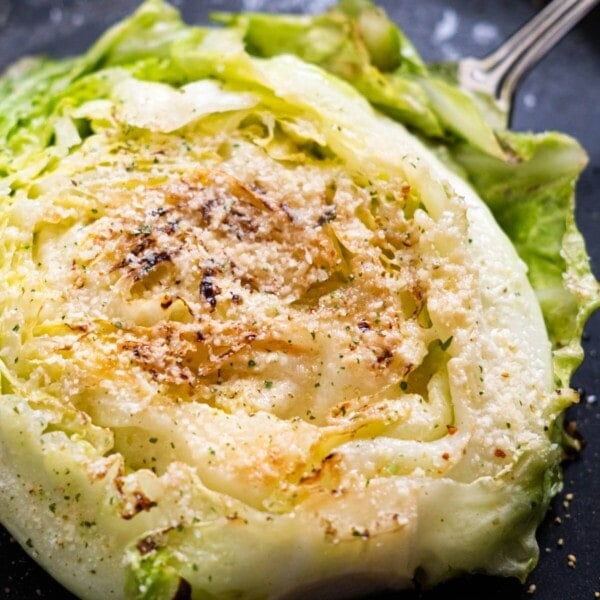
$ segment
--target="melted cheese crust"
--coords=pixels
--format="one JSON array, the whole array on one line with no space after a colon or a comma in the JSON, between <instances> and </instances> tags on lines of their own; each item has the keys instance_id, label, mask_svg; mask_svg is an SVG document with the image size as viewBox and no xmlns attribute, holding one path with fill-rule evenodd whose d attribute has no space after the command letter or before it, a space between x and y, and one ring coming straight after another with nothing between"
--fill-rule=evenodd
<instances>
[{"instance_id":1,"label":"melted cheese crust","mask_svg":"<svg viewBox=\"0 0 600 600\"><path fill-rule=\"evenodd\" d=\"M258 505L285 481L297 482L342 441L377 434L438 438L453 421L448 397L421 408L430 375L444 376L444 350L436 350L436 365L422 370L431 345L451 345L432 324L427 309L429 290L440 282L452 287L454 321L471 321L474 278L465 259L466 229L463 205L437 223L419 206L419 198L403 180L346 173L334 159L289 166L242 136L225 141L218 135L198 136L188 143L154 135L147 155L130 156L125 148L115 148L111 163L95 168L67 159L60 172L39 183L52 191L34 202L43 203L30 250L31 272L20 309L27 333L10 362L30 395L42 391L91 416L93 423L114 430L116 448L137 468L148 467L160 473L181 455L179 450L156 452L147 438L154 437L152 420L167 414L181 423L177 440L200 472L221 490L246 498L245 481L252 480ZM201 411L214 426L208 431L187 413ZM226 436L227 422L243 423L242 432ZM453 247L451 257L442 257L436 245Z\"/></svg>"}]
</instances>

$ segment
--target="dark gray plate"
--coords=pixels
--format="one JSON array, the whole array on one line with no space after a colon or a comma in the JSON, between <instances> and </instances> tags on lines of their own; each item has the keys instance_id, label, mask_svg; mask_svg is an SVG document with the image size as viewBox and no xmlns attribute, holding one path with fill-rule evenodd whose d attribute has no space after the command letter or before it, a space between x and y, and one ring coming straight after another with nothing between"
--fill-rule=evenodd
<instances>
[{"instance_id":1,"label":"dark gray plate","mask_svg":"<svg viewBox=\"0 0 600 600\"><path fill-rule=\"evenodd\" d=\"M380 594L371 598L440 600L450 598L484 598L488 600L592 600L600 589L600 402L595 401L600 394L600 317L599 313L588 322L585 340L586 360L575 376L574 385L581 391L581 403L568 411L568 421L575 422L585 444L583 452L565 465L565 485L538 533L541 552L539 565L524 586L517 581L477 576L459 579L427 593ZM589 153L590 163L579 182L577 218L586 240L596 275L600 273L600 153L600 9L594 9L528 76L519 89L513 120L514 128L541 131L548 129L560 130L577 137ZM482 57L535 13L539 6L528 0L388 0L382 3L391 15L407 32L427 60L453 59L469 54ZM61 56L82 52L107 26L131 12L138 4L137 0L0 0L0 71L16 58L29 53L43 53ZM0 600L19 600L35 598L69 600L73 597L32 562L4 530L0 528ZM189 22L205 22L211 10L319 11L332 3L321 0L181 0L176 2ZM568 554L576 556L576 567L569 567Z\"/></svg>"}]
</instances>

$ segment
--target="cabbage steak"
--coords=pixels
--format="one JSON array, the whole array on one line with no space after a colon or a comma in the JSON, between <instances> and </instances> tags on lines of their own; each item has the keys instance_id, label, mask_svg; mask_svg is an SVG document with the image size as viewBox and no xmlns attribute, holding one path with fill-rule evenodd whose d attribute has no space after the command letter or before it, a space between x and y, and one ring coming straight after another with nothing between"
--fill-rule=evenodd
<instances>
[{"instance_id":1,"label":"cabbage steak","mask_svg":"<svg viewBox=\"0 0 600 600\"><path fill-rule=\"evenodd\" d=\"M221 26L195 27L184 24L174 8L159 0L147 0L134 15L112 28L84 55L67 59L29 58L15 64L0 80L0 374L0 519L33 558L76 595L85 599L275 598L326 591L344 597L376 590L429 586L462 573L479 572L525 579L539 557L534 533L561 484L562 416L577 397L568 380L582 358L580 339L585 320L598 304L598 288L573 217L573 189L587 156L574 140L558 133L533 135L492 128L471 97L429 71L402 33L374 5L348 1L320 16L218 15Z\"/></svg>"}]
</instances>

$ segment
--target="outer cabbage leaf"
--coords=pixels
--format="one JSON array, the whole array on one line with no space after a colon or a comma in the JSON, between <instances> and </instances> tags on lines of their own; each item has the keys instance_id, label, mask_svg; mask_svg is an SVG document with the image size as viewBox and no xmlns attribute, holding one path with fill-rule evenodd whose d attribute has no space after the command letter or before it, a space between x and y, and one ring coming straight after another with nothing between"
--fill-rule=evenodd
<instances>
[{"instance_id":1,"label":"outer cabbage leaf","mask_svg":"<svg viewBox=\"0 0 600 600\"><path fill-rule=\"evenodd\" d=\"M466 146L460 146L455 151L455 159L466 168L473 183L490 206L496 218L513 242L520 255L528 265L530 279L540 301L554 349L556 381L558 386L568 386L571 376L584 357L580 342L584 326L589 316L600 305L600 294L597 281L592 273L584 241L575 223L575 189L578 176L587 163L587 155L574 139L559 133L534 134L502 132L501 137L506 148L510 148L514 160L505 162L481 154Z\"/></svg>"},{"instance_id":2,"label":"outer cabbage leaf","mask_svg":"<svg viewBox=\"0 0 600 600\"><path fill-rule=\"evenodd\" d=\"M216 19L238 28L242 33L250 53L266 57L284 53L292 53L331 72L348 81L378 108L424 135L434 138L457 137L468 140L471 144L492 155L502 157L503 153L489 125L478 109L475 101L461 90L430 74L416 50L403 32L387 18L382 9L365 0L348 0L340 3L327 14L313 17L300 17L263 14L215 14Z\"/></svg>"}]
</instances>

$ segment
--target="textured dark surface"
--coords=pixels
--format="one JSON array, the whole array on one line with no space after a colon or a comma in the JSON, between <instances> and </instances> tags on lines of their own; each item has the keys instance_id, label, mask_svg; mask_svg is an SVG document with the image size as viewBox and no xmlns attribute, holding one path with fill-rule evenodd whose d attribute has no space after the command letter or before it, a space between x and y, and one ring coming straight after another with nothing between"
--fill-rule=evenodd
<instances>
[{"instance_id":1,"label":"textured dark surface","mask_svg":"<svg viewBox=\"0 0 600 600\"><path fill-rule=\"evenodd\" d=\"M600 395L600 314L593 317L587 324L585 342L586 358L573 383L581 392L581 404L569 410L566 420L575 424L585 443L583 452L565 465L565 483L538 535L541 552L539 564L524 586L517 581L483 577L463 578L426 593L379 594L370 599L439 600L450 598L484 598L488 600L592 600L600 588L600 401L595 401ZM513 122L515 129L539 131L554 129L576 136L587 150L591 161L579 182L577 218L586 240L596 275L600 275L600 71L600 9L595 9L586 19L549 53L523 81L517 94ZM427 60L453 59L466 55L484 56L532 15L539 6L530 0L390 0L382 3L391 15L407 32ZM60 56L81 52L108 26L133 10L139 3L135 0L0 0L0 70L24 54L42 53ZM69 600L73 597L34 564L0 526L0 600L19 600L39 598ZM190 0L176 2L189 22L206 22L210 10L230 10L319 11L328 4L322 1L280 0ZM576 556L576 567L568 566L568 554Z\"/></svg>"}]
</instances>

